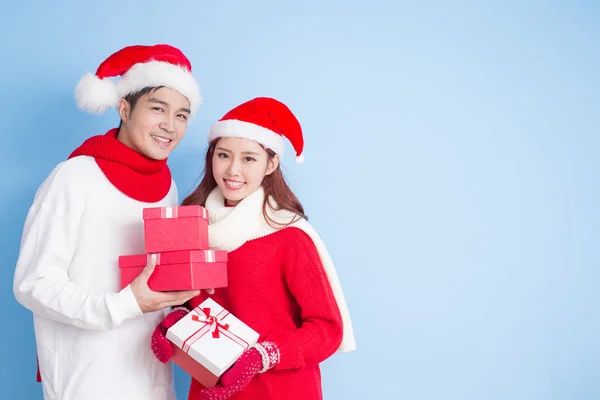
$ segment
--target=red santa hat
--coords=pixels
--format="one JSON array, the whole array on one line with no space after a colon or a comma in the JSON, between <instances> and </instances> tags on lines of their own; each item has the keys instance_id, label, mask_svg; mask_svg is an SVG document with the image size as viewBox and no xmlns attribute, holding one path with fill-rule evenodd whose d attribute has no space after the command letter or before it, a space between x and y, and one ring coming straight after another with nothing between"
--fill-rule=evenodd
<instances>
[{"instance_id":1,"label":"red santa hat","mask_svg":"<svg viewBox=\"0 0 600 400\"><path fill-rule=\"evenodd\" d=\"M201 102L199 86L192 74L191 63L180 50L164 43L151 46L137 45L125 47L108 57L98 68L95 74L89 73L82 77L77 86L75 95L78 108L93 113L101 113L110 107L116 107L120 98L148 87L164 86L173 89L185 96L189 101L192 115L196 112ZM116 83L107 78L122 76Z\"/></svg>"},{"instance_id":2,"label":"red santa hat","mask_svg":"<svg viewBox=\"0 0 600 400\"><path fill-rule=\"evenodd\" d=\"M232 109L210 128L208 138L209 142L222 137L235 137L253 140L272 150L282 158L284 150L284 137L290 141L296 153L296 161L301 164L304 160L303 151L304 143L301 125L289 108L284 104L276 99L265 97L257 97L242 104Z\"/></svg>"}]
</instances>

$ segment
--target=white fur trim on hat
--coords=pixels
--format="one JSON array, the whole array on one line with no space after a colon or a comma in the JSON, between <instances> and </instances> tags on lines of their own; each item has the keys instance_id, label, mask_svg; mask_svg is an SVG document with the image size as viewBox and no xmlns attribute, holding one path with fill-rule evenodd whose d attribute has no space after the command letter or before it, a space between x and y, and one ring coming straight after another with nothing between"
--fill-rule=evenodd
<instances>
[{"instance_id":1,"label":"white fur trim on hat","mask_svg":"<svg viewBox=\"0 0 600 400\"><path fill-rule=\"evenodd\" d=\"M191 115L195 114L202 101L198 84L190 72L185 68L164 62L151 61L146 63L140 63L133 66L115 83L108 78L101 79L96 75L89 73L85 74L78 83L75 93L76 103L80 109L93 113L101 113L110 107L118 106L119 99L148 87L164 86L177 91L187 98L190 103Z\"/></svg>"},{"instance_id":2,"label":"white fur trim on hat","mask_svg":"<svg viewBox=\"0 0 600 400\"><path fill-rule=\"evenodd\" d=\"M129 94L138 91L147 87L164 86L177 91L187 98L190 103L191 114L195 114L202 100L197 82L190 72L185 68L165 62L152 61L150 62L136 64L130 68L116 84L120 98Z\"/></svg>"},{"instance_id":3,"label":"white fur trim on hat","mask_svg":"<svg viewBox=\"0 0 600 400\"><path fill-rule=\"evenodd\" d=\"M224 120L216 122L211 128L208 137L208 141L210 142L217 138L224 137L229 137L244 138L253 140L272 150L281 157L283 157L284 147L284 140L282 136L270 130L253 123L231 119L233 120Z\"/></svg>"},{"instance_id":4,"label":"white fur trim on hat","mask_svg":"<svg viewBox=\"0 0 600 400\"><path fill-rule=\"evenodd\" d=\"M104 112L107 108L116 106L119 100L119 96L117 88L113 81L109 79L101 79L97 76L91 73L86 73L80 80L77 85L75 92L76 105L82 110L97 114Z\"/></svg>"}]
</instances>

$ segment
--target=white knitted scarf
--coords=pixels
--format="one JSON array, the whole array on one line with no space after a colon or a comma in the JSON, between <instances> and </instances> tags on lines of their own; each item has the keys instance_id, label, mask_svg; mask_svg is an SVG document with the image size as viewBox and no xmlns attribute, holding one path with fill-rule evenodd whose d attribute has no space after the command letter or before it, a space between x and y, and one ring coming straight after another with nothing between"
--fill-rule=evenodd
<instances>
[{"instance_id":1,"label":"white knitted scarf","mask_svg":"<svg viewBox=\"0 0 600 400\"><path fill-rule=\"evenodd\" d=\"M245 242L272 234L278 230L269 225L264 217L262 208L265 194L262 186L253 193L244 199L234 207L225 207L225 199L218 186L211 192L206 202L206 206L209 216L209 242L211 248L232 251L242 246ZM355 340L350 316L339 280L333 263L322 240L312 226L306 220L287 210L275 210L276 206L275 202L271 197L269 201L273 206L267 208L269 217L278 223L287 224L294 219L298 220L289 226L301 229L311 238L314 243L326 273L342 317L343 327L343 339L337 352L349 352L356 349Z\"/></svg>"}]
</instances>

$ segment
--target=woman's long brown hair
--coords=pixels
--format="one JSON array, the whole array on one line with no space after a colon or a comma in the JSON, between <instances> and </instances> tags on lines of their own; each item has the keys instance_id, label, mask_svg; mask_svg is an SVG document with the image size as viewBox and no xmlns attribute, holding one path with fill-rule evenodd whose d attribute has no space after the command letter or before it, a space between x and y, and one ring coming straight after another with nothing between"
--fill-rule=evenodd
<instances>
[{"instance_id":1,"label":"woman's long brown hair","mask_svg":"<svg viewBox=\"0 0 600 400\"><path fill-rule=\"evenodd\" d=\"M277 228L285 227L298 219L291 220L288 224L281 224L271 219L268 215L267 210L269 197L273 198L278 206L278 209L283 209L296 214L301 218L308 219L304 212L303 207L298 199L289 187L281 170L281 164L271 174L264 177L262 184L265 194L265 198L263 204L263 214L266 220L272 227ZM182 205L200 205L205 207L208 196L217 185L213 175L212 162L216 145L219 140L218 138L210 143L206 153L205 161L205 165L201 182L195 190L183 200ZM276 154L270 149L265 149L271 159Z\"/></svg>"}]
</instances>

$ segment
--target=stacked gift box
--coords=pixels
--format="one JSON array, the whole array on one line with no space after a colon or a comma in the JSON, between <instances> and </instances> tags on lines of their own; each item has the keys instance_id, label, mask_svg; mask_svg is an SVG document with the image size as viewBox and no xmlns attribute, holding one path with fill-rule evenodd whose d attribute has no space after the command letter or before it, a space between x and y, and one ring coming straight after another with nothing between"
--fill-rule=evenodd
<instances>
[{"instance_id":1,"label":"stacked gift box","mask_svg":"<svg viewBox=\"0 0 600 400\"><path fill-rule=\"evenodd\" d=\"M147 263L148 254L154 258L156 263L155 269L148 281L148 286L155 291L166 291L220 288L227 286L227 252L209 249L208 230L208 211L200 206L180 206L177 207L147 208L143 210L145 250L145 254L119 256L119 265L121 272L121 288L126 287L141 273ZM222 375L244 352L258 341L260 335L213 300L208 298L168 330L166 336L174 345L173 361L194 378L206 387L214 387Z\"/></svg>"},{"instance_id":2,"label":"stacked gift box","mask_svg":"<svg viewBox=\"0 0 600 400\"><path fill-rule=\"evenodd\" d=\"M125 287L132 282L142 271L147 263L148 254L154 258L156 266L154 272L148 282L148 286L155 291L170 291L227 287L227 252L219 250L210 250L208 240L208 212L204 207L194 206L165 207L147 208L143 210L145 254L119 256L119 264L121 271L121 288Z\"/></svg>"}]
</instances>

